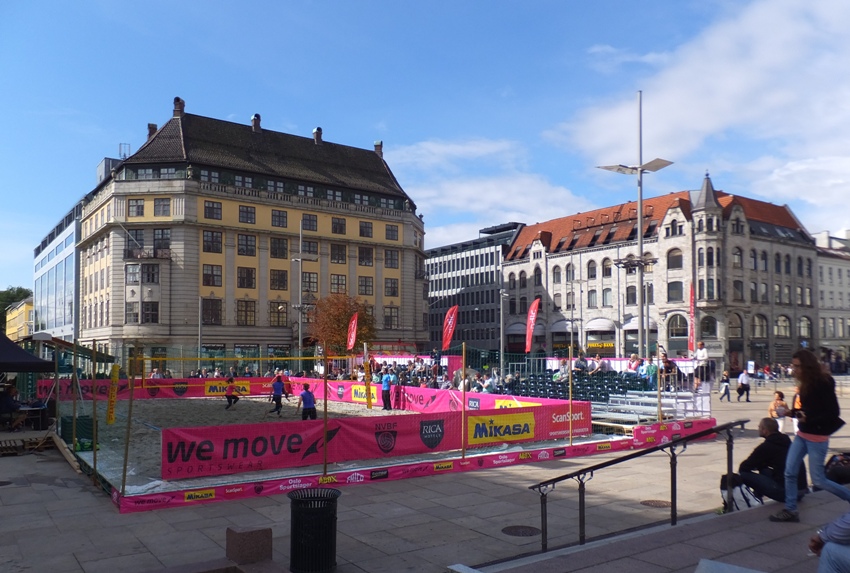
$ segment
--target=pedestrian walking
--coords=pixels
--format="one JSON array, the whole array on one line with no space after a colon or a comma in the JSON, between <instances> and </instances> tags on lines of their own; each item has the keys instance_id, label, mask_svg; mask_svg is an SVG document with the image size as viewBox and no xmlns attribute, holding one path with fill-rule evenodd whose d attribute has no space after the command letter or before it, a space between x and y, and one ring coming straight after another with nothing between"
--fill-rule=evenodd
<instances>
[{"instance_id":1,"label":"pedestrian walking","mask_svg":"<svg viewBox=\"0 0 850 573\"><path fill-rule=\"evenodd\" d=\"M728 371L723 371L721 379L720 384L721 395L719 399L722 403L724 396L727 400L727 402L731 402L730 391L730 380Z\"/></svg>"}]
</instances>

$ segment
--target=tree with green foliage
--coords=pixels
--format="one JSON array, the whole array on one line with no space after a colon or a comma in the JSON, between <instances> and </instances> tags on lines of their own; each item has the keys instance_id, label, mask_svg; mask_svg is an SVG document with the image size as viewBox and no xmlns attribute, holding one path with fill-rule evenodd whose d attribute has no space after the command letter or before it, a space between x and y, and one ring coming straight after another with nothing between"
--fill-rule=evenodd
<instances>
[{"instance_id":1,"label":"tree with green foliage","mask_svg":"<svg viewBox=\"0 0 850 573\"><path fill-rule=\"evenodd\" d=\"M0 319L0 330L5 334L6 318L6 311L7 307L32 296L32 291L24 287L15 287L9 286L7 289L0 291Z\"/></svg>"},{"instance_id":2,"label":"tree with green foliage","mask_svg":"<svg viewBox=\"0 0 850 573\"><path fill-rule=\"evenodd\" d=\"M312 321L309 325L309 335L315 339L324 346L326 355L333 356L345 355L349 352L347 348L348 328L352 316L358 312L358 326L354 352L358 352L364 342L369 342L373 340L375 335L375 324L374 317L367 312L368 304L346 294L332 294L319 300L309 312Z\"/></svg>"}]
</instances>

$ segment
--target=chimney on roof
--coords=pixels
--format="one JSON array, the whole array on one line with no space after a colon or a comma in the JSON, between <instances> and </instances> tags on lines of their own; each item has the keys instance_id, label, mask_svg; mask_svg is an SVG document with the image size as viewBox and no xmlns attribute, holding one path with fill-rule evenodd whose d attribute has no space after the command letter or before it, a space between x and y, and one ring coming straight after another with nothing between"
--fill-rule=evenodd
<instances>
[{"instance_id":1,"label":"chimney on roof","mask_svg":"<svg viewBox=\"0 0 850 573\"><path fill-rule=\"evenodd\" d=\"M147 127L148 129L148 139L151 139L155 134L158 128L157 124L152 123L148 123Z\"/></svg>"},{"instance_id":2,"label":"chimney on roof","mask_svg":"<svg viewBox=\"0 0 850 573\"><path fill-rule=\"evenodd\" d=\"M317 127L313 130L313 134L314 142L317 146L322 144L322 129L321 127Z\"/></svg>"},{"instance_id":3,"label":"chimney on roof","mask_svg":"<svg viewBox=\"0 0 850 573\"><path fill-rule=\"evenodd\" d=\"M258 133L262 131L261 126L261 118L260 114L256 113L251 117L252 132Z\"/></svg>"},{"instance_id":4,"label":"chimney on roof","mask_svg":"<svg viewBox=\"0 0 850 573\"><path fill-rule=\"evenodd\" d=\"M182 118L184 114L185 105L185 101L178 97L174 97L174 108L173 117L178 118Z\"/></svg>"},{"instance_id":5,"label":"chimney on roof","mask_svg":"<svg viewBox=\"0 0 850 573\"><path fill-rule=\"evenodd\" d=\"M383 144L382 140L376 140L374 143L374 150L375 152L379 157L383 158Z\"/></svg>"}]
</instances>

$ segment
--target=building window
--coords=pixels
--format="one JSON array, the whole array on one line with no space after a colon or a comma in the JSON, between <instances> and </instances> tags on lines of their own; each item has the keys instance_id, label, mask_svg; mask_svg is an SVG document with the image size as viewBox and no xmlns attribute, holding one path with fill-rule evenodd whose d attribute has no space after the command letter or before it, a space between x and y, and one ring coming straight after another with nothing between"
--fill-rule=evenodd
<instances>
[{"instance_id":1,"label":"building window","mask_svg":"<svg viewBox=\"0 0 850 573\"><path fill-rule=\"evenodd\" d=\"M129 302L125 304L125 324L139 324L139 302Z\"/></svg>"},{"instance_id":2,"label":"building window","mask_svg":"<svg viewBox=\"0 0 850 573\"><path fill-rule=\"evenodd\" d=\"M810 338L811 336L812 324L810 319L806 317L801 317L798 322L798 334L800 338Z\"/></svg>"},{"instance_id":3,"label":"building window","mask_svg":"<svg viewBox=\"0 0 850 573\"><path fill-rule=\"evenodd\" d=\"M306 213L302 215L302 229L305 231L318 231L317 215L313 214L306 214Z\"/></svg>"},{"instance_id":4,"label":"building window","mask_svg":"<svg viewBox=\"0 0 850 573\"><path fill-rule=\"evenodd\" d=\"M373 284L374 280L373 277L365 276L358 276L358 295L363 296L371 296L374 294L373 290Z\"/></svg>"},{"instance_id":5,"label":"building window","mask_svg":"<svg viewBox=\"0 0 850 573\"><path fill-rule=\"evenodd\" d=\"M202 321L204 325L222 325L222 299L210 299L204 298L202 301Z\"/></svg>"},{"instance_id":6,"label":"building window","mask_svg":"<svg viewBox=\"0 0 850 573\"><path fill-rule=\"evenodd\" d=\"M372 222L360 221L359 226L359 237L371 238L373 235L373 226Z\"/></svg>"},{"instance_id":7,"label":"building window","mask_svg":"<svg viewBox=\"0 0 850 573\"><path fill-rule=\"evenodd\" d=\"M741 248L734 248L732 256L732 264L733 268L737 268L739 269L743 268L743 252Z\"/></svg>"},{"instance_id":8,"label":"building window","mask_svg":"<svg viewBox=\"0 0 850 573\"><path fill-rule=\"evenodd\" d=\"M203 264L203 286L214 286L218 287L222 286L222 265L211 265Z\"/></svg>"},{"instance_id":9,"label":"building window","mask_svg":"<svg viewBox=\"0 0 850 573\"><path fill-rule=\"evenodd\" d=\"M302 253L318 255L318 241L312 241L304 240L302 244Z\"/></svg>"},{"instance_id":10,"label":"building window","mask_svg":"<svg viewBox=\"0 0 850 573\"><path fill-rule=\"evenodd\" d=\"M284 270L270 269L270 290L288 290L288 271Z\"/></svg>"},{"instance_id":11,"label":"building window","mask_svg":"<svg viewBox=\"0 0 850 573\"><path fill-rule=\"evenodd\" d=\"M542 272L540 268L541 267L535 267L533 275L534 286L542 286Z\"/></svg>"},{"instance_id":12,"label":"building window","mask_svg":"<svg viewBox=\"0 0 850 573\"><path fill-rule=\"evenodd\" d=\"M159 264L141 264L141 276L143 284L159 284Z\"/></svg>"},{"instance_id":13,"label":"building window","mask_svg":"<svg viewBox=\"0 0 850 573\"><path fill-rule=\"evenodd\" d=\"M222 253L222 233L215 231L203 231L203 252Z\"/></svg>"},{"instance_id":14,"label":"building window","mask_svg":"<svg viewBox=\"0 0 850 573\"><path fill-rule=\"evenodd\" d=\"M782 257L781 255L777 253L774 258L775 259L774 270L775 274L781 274L782 270Z\"/></svg>"},{"instance_id":15,"label":"building window","mask_svg":"<svg viewBox=\"0 0 850 573\"><path fill-rule=\"evenodd\" d=\"M527 276L525 272L521 270L519 277L519 287L522 289L527 288Z\"/></svg>"},{"instance_id":16,"label":"building window","mask_svg":"<svg viewBox=\"0 0 850 573\"><path fill-rule=\"evenodd\" d=\"M331 274L330 279L330 293L343 294L347 293L346 282L346 275L335 274Z\"/></svg>"},{"instance_id":17,"label":"building window","mask_svg":"<svg viewBox=\"0 0 850 573\"><path fill-rule=\"evenodd\" d=\"M288 239L284 238L272 237L270 240L270 257L273 258L284 259L288 258Z\"/></svg>"},{"instance_id":18,"label":"building window","mask_svg":"<svg viewBox=\"0 0 850 573\"><path fill-rule=\"evenodd\" d=\"M602 278L610 278L612 275L612 264L611 260L606 258L602 263Z\"/></svg>"},{"instance_id":19,"label":"building window","mask_svg":"<svg viewBox=\"0 0 850 573\"><path fill-rule=\"evenodd\" d=\"M385 296L390 297L398 297L398 287L399 281L395 278L385 278Z\"/></svg>"},{"instance_id":20,"label":"building window","mask_svg":"<svg viewBox=\"0 0 850 573\"><path fill-rule=\"evenodd\" d=\"M517 310L517 302L516 298L511 298L509 301L509 314L514 315L516 314Z\"/></svg>"},{"instance_id":21,"label":"building window","mask_svg":"<svg viewBox=\"0 0 850 573\"><path fill-rule=\"evenodd\" d=\"M595 308L598 306L597 297L597 292L594 288L588 291L588 308Z\"/></svg>"},{"instance_id":22,"label":"building window","mask_svg":"<svg viewBox=\"0 0 850 573\"><path fill-rule=\"evenodd\" d=\"M669 251L667 255L667 266L668 270L679 269L683 269L683 255L681 250L676 248Z\"/></svg>"},{"instance_id":23,"label":"building window","mask_svg":"<svg viewBox=\"0 0 850 573\"><path fill-rule=\"evenodd\" d=\"M805 305L811 307L812 305L812 289L808 286L805 290Z\"/></svg>"},{"instance_id":24,"label":"building window","mask_svg":"<svg viewBox=\"0 0 850 573\"><path fill-rule=\"evenodd\" d=\"M307 292L318 292L318 273L314 272L302 272L302 291Z\"/></svg>"},{"instance_id":25,"label":"building window","mask_svg":"<svg viewBox=\"0 0 850 573\"><path fill-rule=\"evenodd\" d=\"M142 302L141 307L142 311L141 322L144 324L155 324L159 323L158 316L159 318L159 302Z\"/></svg>"},{"instance_id":26,"label":"building window","mask_svg":"<svg viewBox=\"0 0 850 573\"><path fill-rule=\"evenodd\" d=\"M153 242L153 246L155 250L160 249L171 249L170 236L170 229L154 229L153 235L154 239Z\"/></svg>"},{"instance_id":27,"label":"building window","mask_svg":"<svg viewBox=\"0 0 850 573\"><path fill-rule=\"evenodd\" d=\"M396 269L399 268L399 251L394 249L386 249L384 253L384 264L385 268L392 268Z\"/></svg>"},{"instance_id":28,"label":"building window","mask_svg":"<svg viewBox=\"0 0 850 573\"><path fill-rule=\"evenodd\" d=\"M595 262L594 261L590 261L587 266L587 269L588 279L596 279L597 277L597 267Z\"/></svg>"},{"instance_id":29,"label":"building window","mask_svg":"<svg viewBox=\"0 0 850 573\"><path fill-rule=\"evenodd\" d=\"M682 281L673 281L668 283L667 302L681 302L684 300L683 285Z\"/></svg>"},{"instance_id":30,"label":"building window","mask_svg":"<svg viewBox=\"0 0 850 573\"><path fill-rule=\"evenodd\" d=\"M128 264L125 268L125 284L129 285L136 284L140 284L140 264Z\"/></svg>"},{"instance_id":31,"label":"building window","mask_svg":"<svg viewBox=\"0 0 850 573\"><path fill-rule=\"evenodd\" d=\"M784 264L785 270L785 274L790 275L791 273L791 259L790 255L785 255Z\"/></svg>"},{"instance_id":32,"label":"building window","mask_svg":"<svg viewBox=\"0 0 850 573\"><path fill-rule=\"evenodd\" d=\"M155 198L154 201L154 216L170 216L171 206L171 202L170 198Z\"/></svg>"},{"instance_id":33,"label":"building window","mask_svg":"<svg viewBox=\"0 0 850 573\"><path fill-rule=\"evenodd\" d=\"M384 307L384 329L397 329L400 327L399 318L399 307L391 306L387 307Z\"/></svg>"},{"instance_id":34,"label":"building window","mask_svg":"<svg viewBox=\"0 0 850 573\"><path fill-rule=\"evenodd\" d=\"M215 171L201 170L200 173L200 179L201 181L217 183L219 182L219 172Z\"/></svg>"},{"instance_id":35,"label":"building window","mask_svg":"<svg viewBox=\"0 0 850 573\"><path fill-rule=\"evenodd\" d=\"M677 314L671 317L668 322L668 338L688 338L688 325L687 321L683 315Z\"/></svg>"},{"instance_id":36,"label":"building window","mask_svg":"<svg viewBox=\"0 0 850 573\"><path fill-rule=\"evenodd\" d=\"M239 208L239 223L256 224L256 207L240 205Z\"/></svg>"},{"instance_id":37,"label":"building window","mask_svg":"<svg viewBox=\"0 0 850 573\"><path fill-rule=\"evenodd\" d=\"M604 288L602 291L602 303L603 307L609 307L613 306L613 302L612 289L610 288Z\"/></svg>"},{"instance_id":38,"label":"building window","mask_svg":"<svg viewBox=\"0 0 850 573\"><path fill-rule=\"evenodd\" d=\"M256 269L247 267L237 267L237 288L253 289L256 288Z\"/></svg>"},{"instance_id":39,"label":"building window","mask_svg":"<svg viewBox=\"0 0 850 573\"><path fill-rule=\"evenodd\" d=\"M508 283L509 281L509 289L515 289L516 287L516 277L514 273L510 273Z\"/></svg>"},{"instance_id":40,"label":"building window","mask_svg":"<svg viewBox=\"0 0 850 573\"><path fill-rule=\"evenodd\" d=\"M697 265L699 267L703 267L704 265L704 249L700 248L699 250L698 248Z\"/></svg>"},{"instance_id":41,"label":"building window","mask_svg":"<svg viewBox=\"0 0 850 573\"><path fill-rule=\"evenodd\" d=\"M288 225L288 215L287 211L272 209L271 216L271 226L276 227L286 228Z\"/></svg>"},{"instance_id":42,"label":"building window","mask_svg":"<svg viewBox=\"0 0 850 573\"><path fill-rule=\"evenodd\" d=\"M761 264L761 270L764 272L768 272L768 256L766 251L762 251L760 256Z\"/></svg>"},{"instance_id":43,"label":"building window","mask_svg":"<svg viewBox=\"0 0 850 573\"><path fill-rule=\"evenodd\" d=\"M237 326L254 326L256 319L256 302L248 300L237 300Z\"/></svg>"},{"instance_id":44,"label":"building window","mask_svg":"<svg viewBox=\"0 0 850 573\"><path fill-rule=\"evenodd\" d=\"M714 256L714 250L711 246L707 250L706 265L709 267L713 267L715 263Z\"/></svg>"},{"instance_id":45,"label":"building window","mask_svg":"<svg viewBox=\"0 0 850 573\"><path fill-rule=\"evenodd\" d=\"M802 257L798 257L797 260L797 276L799 277L803 277L803 261Z\"/></svg>"},{"instance_id":46,"label":"building window","mask_svg":"<svg viewBox=\"0 0 850 573\"><path fill-rule=\"evenodd\" d=\"M561 282L561 271L560 267L556 266L555 266L552 271L552 280L553 284L560 284Z\"/></svg>"},{"instance_id":47,"label":"building window","mask_svg":"<svg viewBox=\"0 0 850 573\"><path fill-rule=\"evenodd\" d=\"M288 326L288 306L286 301L273 301L269 303L269 320L270 318L269 326L274 327L284 327Z\"/></svg>"},{"instance_id":48,"label":"building window","mask_svg":"<svg viewBox=\"0 0 850 573\"><path fill-rule=\"evenodd\" d=\"M206 201L204 203L204 217L208 219L221 220L222 218L222 202Z\"/></svg>"},{"instance_id":49,"label":"building window","mask_svg":"<svg viewBox=\"0 0 850 573\"><path fill-rule=\"evenodd\" d=\"M782 302L787 305L791 305L791 289L790 285L785 285L783 288L783 295Z\"/></svg>"},{"instance_id":50,"label":"building window","mask_svg":"<svg viewBox=\"0 0 850 573\"><path fill-rule=\"evenodd\" d=\"M744 282L736 279L733 283L733 301L744 301Z\"/></svg>"},{"instance_id":51,"label":"building window","mask_svg":"<svg viewBox=\"0 0 850 573\"><path fill-rule=\"evenodd\" d=\"M754 315L752 319L751 336L754 338L767 338L767 320L764 316L760 315Z\"/></svg>"},{"instance_id":52,"label":"building window","mask_svg":"<svg viewBox=\"0 0 850 573\"><path fill-rule=\"evenodd\" d=\"M526 315L528 311L528 302L527 297L521 297L519 301L519 313L522 315Z\"/></svg>"},{"instance_id":53,"label":"building window","mask_svg":"<svg viewBox=\"0 0 850 573\"><path fill-rule=\"evenodd\" d=\"M346 219L344 218L332 217L332 233L337 234L346 235Z\"/></svg>"},{"instance_id":54,"label":"building window","mask_svg":"<svg viewBox=\"0 0 850 573\"><path fill-rule=\"evenodd\" d=\"M626 305L637 305L637 295L636 297L637 290L637 286L628 286L626 289Z\"/></svg>"},{"instance_id":55,"label":"building window","mask_svg":"<svg viewBox=\"0 0 850 573\"><path fill-rule=\"evenodd\" d=\"M760 301L765 304L769 303L768 287L767 283L760 283Z\"/></svg>"},{"instance_id":56,"label":"building window","mask_svg":"<svg viewBox=\"0 0 850 573\"><path fill-rule=\"evenodd\" d=\"M398 225L386 224L386 231L385 236L386 240L398 241L399 236L398 229L399 231Z\"/></svg>"},{"instance_id":57,"label":"building window","mask_svg":"<svg viewBox=\"0 0 850 573\"><path fill-rule=\"evenodd\" d=\"M331 263L340 264L345 264L347 256L347 249L346 245L342 244L330 244L330 253Z\"/></svg>"},{"instance_id":58,"label":"building window","mask_svg":"<svg viewBox=\"0 0 850 573\"><path fill-rule=\"evenodd\" d=\"M741 318L738 314L734 313L729 315L728 324L728 332L730 338L738 339L743 338L743 324Z\"/></svg>"},{"instance_id":59,"label":"building window","mask_svg":"<svg viewBox=\"0 0 850 573\"><path fill-rule=\"evenodd\" d=\"M785 316L779 316L776 320L774 327L774 336L777 338L791 338L791 333L790 320Z\"/></svg>"},{"instance_id":60,"label":"building window","mask_svg":"<svg viewBox=\"0 0 850 573\"><path fill-rule=\"evenodd\" d=\"M373 266L373 249L369 247L358 247L358 262L359 266Z\"/></svg>"},{"instance_id":61,"label":"building window","mask_svg":"<svg viewBox=\"0 0 850 573\"><path fill-rule=\"evenodd\" d=\"M246 235L238 234L237 239L237 254L245 256L256 256L256 236L252 235Z\"/></svg>"},{"instance_id":62,"label":"building window","mask_svg":"<svg viewBox=\"0 0 850 573\"><path fill-rule=\"evenodd\" d=\"M808 278L812 278L812 268L813 266L812 259L806 259L806 277Z\"/></svg>"},{"instance_id":63,"label":"building window","mask_svg":"<svg viewBox=\"0 0 850 573\"><path fill-rule=\"evenodd\" d=\"M701 320L700 325L700 334L701 338L717 338L717 320L712 317L706 317Z\"/></svg>"},{"instance_id":64,"label":"building window","mask_svg":"<svg viewBox=\"0 0 850 573\"><path fill-rule=\"evenodd\" d=\"M130 199L128 202L128 217L144 217L144 199Z\"/></svg>"},{"instance_id":65,"label":"building window","mask_svg":"<svg viewBox=\"0 0 850 573\"><path fill-rule=\"evenodd\" d=\"M558 311L562 310L562 295L560 294L555 294L553 298L553 310Z\"/></svg>"}]
</instances>

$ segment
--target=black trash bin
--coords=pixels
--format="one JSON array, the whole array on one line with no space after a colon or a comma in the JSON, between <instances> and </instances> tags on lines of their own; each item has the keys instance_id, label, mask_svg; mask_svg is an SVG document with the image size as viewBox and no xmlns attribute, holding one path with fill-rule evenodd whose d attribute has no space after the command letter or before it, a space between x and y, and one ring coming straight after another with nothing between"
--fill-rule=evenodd
<instances>
[{"instance_id":1,"label":"black trash bin","mask_svg":"<svg viewBox=\"0 0 850 573\"><path fill-rule=\"evenodd\" d=\"M290 569L292 573L317 573L331 571L336 567L336 541L337 499L341 494L340 490L329 488L311 488L291 491L287 494L291 501L291 530Z\"/></svg>"}]
</instances>

